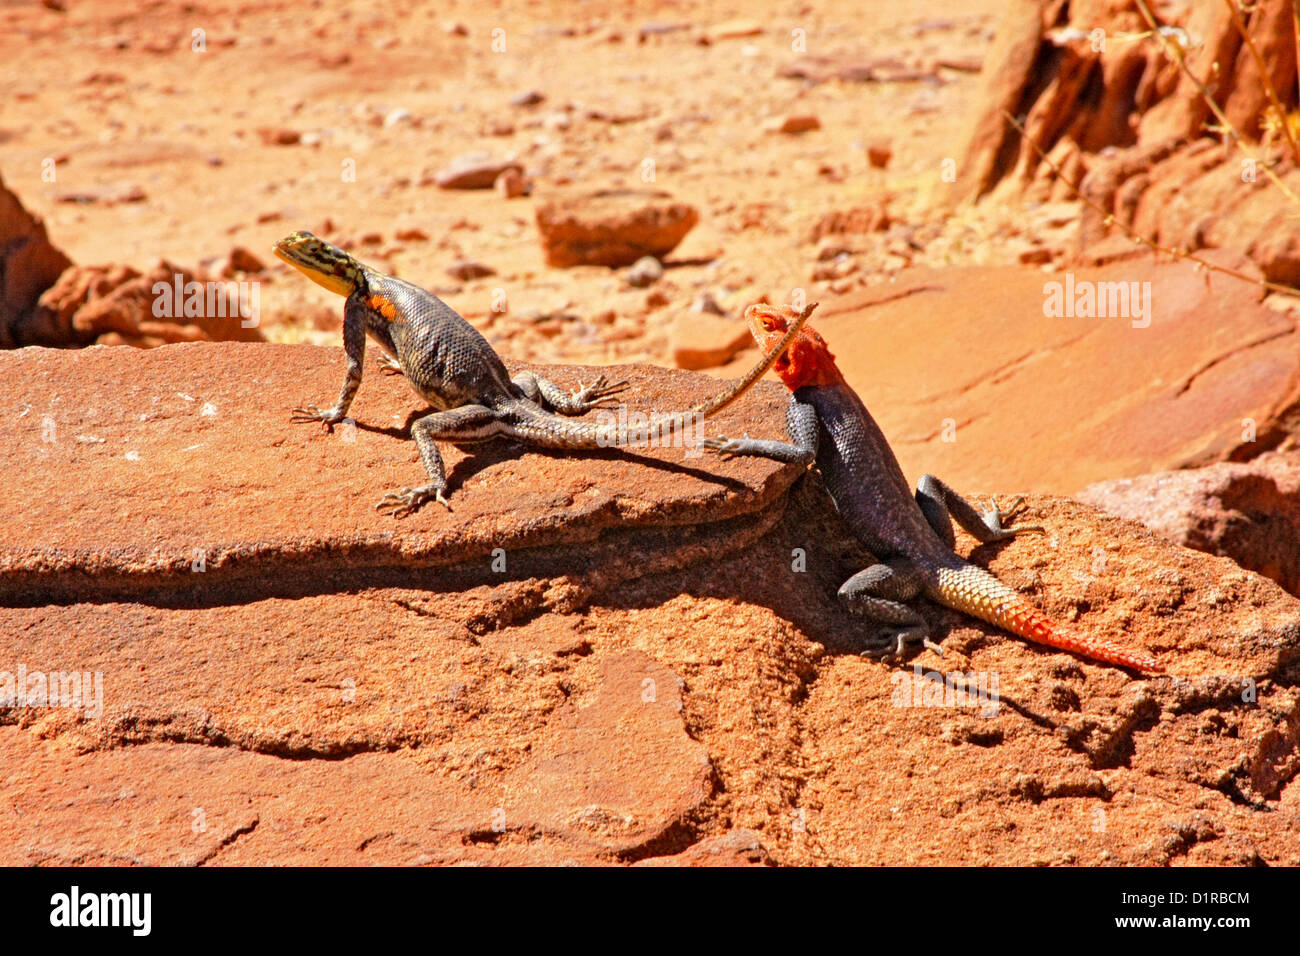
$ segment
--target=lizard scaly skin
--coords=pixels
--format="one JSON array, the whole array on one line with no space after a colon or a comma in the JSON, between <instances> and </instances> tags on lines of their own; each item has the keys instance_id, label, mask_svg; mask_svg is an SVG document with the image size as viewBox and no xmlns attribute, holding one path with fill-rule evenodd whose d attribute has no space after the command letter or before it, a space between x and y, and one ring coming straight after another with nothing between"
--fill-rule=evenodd
<instances>
[{"instance_id":1,"label":"lizard scaly skin","mask_svg":"<svg viewBox=\"0 0 1300 956\"><path fill-rule=\"evenodd\" d=\"M921 593L946 606L964 612L1036 642L1140 671L1159 672L1164 668L1151 656L1088 636L1057 624L989 573L954 554L953 518L983 544L1042 527L1007 528L1001 523L1019 508L1019 499L1005 517L995 505L983 515L933 475L923 476L913 497L894 452L857 394L848 386L824 340L810 327L804 327L773 367L793 394L787 412L787 428L795 443L719 437L703 441L701 446L726 455L753 455L817 466L845 523L881 563L856 574L840 588L840 598L855 612L900 627L893 653L898 654L907 639L926 638L925 620L904 603ZM746 311L752 333L762 347L786 336L792 312L755 304Z\"/></svg>"},{"instance_id":2,"label":"lizard scaly skin","mask_svg":"<svg viewBox=\"0 0 1300 956\"><path fill-rule=\"evenodd\" d=\"M323 422L328 427L344 419L360 384L367 335L384 349L383 368L403 373L412 388L436 410L413 423L411 431L430 481L425 485L389 493L376 506L400 518L413 512L430 499L447 505L445 467L436 443L472 444L502 437L541 447L578 450L641 444L683 431L695 420L710 416L734 401L759 380L815 307L810 305L793 323L783 343L728 389L687 411L654 416L630 425L596 425L567 418L607 404L628 383L607 381L604 375L570 393L531 371L510 377L502 360L479 332L440 299L416 285L369 268L338 247L304 231L291 234L274 245L276 255L325 288L345 297L343 335L348 364L344 384L334 405L322 410L311 404L293 410L294 422Z\"/></svg>"}]
</instances>

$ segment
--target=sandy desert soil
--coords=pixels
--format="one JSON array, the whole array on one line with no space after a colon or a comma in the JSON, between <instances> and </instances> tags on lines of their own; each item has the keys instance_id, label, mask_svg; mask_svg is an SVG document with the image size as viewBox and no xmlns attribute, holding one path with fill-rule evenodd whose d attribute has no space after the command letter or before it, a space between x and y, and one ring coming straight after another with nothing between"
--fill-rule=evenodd
<instances>
[{"instance_id":1,"label":"sandy desert soil","mask_svg":"<svg viewBox=\"0 0 1300 956\"><path fill-rule=\"evenodd\" d=\"M338 304L269 257L270 243L298 227L344 242L372 264L427 284L487 331L502 350L523 361L668 361L667 319L707 289L727 304L764 295L782 299L796 286L824 296L826 283L809 284L817 249L810 232L828 213L885 208L900 224L865 268L837 285L843 291L884 281L912 259L921 264L1015 262L1015 251L990 240L1018 230L986 219L948 227L932 213L942 160L957 156L1000 5L990 0L927 0L922 3L733 4L671 3L640 9L616 3L552 4L166 4L70 3L65 12L34 6L1 10L4 113L0 123L0 167L10 188L47 221L53 239L77 264L126 263L145 270L162 258L187 265L213 264L238 244L272 264L261 295L265 332L278 341L337 342ZM626 287L608 268L546 269L537 240L532 204L560 186L640 186L647 159L654 164L654 186L700 208L701 223L672 255L667 279L650 292ZM505 201L491 191L441 191L428 178L457 155L479 150L520 159L538 184L534 197ZM796 58L797 31L809 55L844 56L882 65L888 81L807 83L776 74ZM821 129L796 135L767 132L763 124L793 115L816 115ZM488 264L498 275L459 283L445 269L463 258ZM699 43L709 30L739 18L758 32ZM893 153L885 170L872 167L867 149L884 145ZM507 316L490 312L490 295L500 287L510 298ZM513 106L511 99L532 90L545 96L537 106ZM267 145L283 132L301 137L295 145ZM55 160L55 182L41 178L48 159ZM908 247L917 228L927 241ZM342 179L351 161L356 181Z\"/></svg>"}]
</instances>

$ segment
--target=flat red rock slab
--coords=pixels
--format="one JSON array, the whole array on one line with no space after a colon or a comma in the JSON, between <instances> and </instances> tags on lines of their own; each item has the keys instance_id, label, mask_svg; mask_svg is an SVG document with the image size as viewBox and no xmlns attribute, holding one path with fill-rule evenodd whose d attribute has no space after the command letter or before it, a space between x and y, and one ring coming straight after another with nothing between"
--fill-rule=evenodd
<instances>
[{"instance_id":1,"label":"flat red rock slab","mask_svg":"<svg viewBox=\"0 0 1300 956\"><path fill-rule=\"evenodd\" d=\"M149 742L72 754L41 739L51 733L0 726L0 748L5 754L5 806L0 809L0 830L12 836L0 850L0 865L102 865L313 864L328 859L340 865L484 862L585 863L631 859L677 847L691 817L714 792L707 750L687 735L683 721L680 678L641 652L627 652L604 659L592 701L561 705L548 725L532 735L539 755L498 775L500 756L479 750L477 772L448 772L437 751L357 752L345 760L287 760L239 748ZM459 735L484 742L470 727Z\"/></svg>"},{"instance_id":2,"label":"flat red rock slab","mask_svg":"<svg viewBox=\"0 0 1300 956\"><path fill-rule=\"evenodd\" d=\"M290 408L307 403L329 406L342 382L345 361L340 348L221 343L155 349L93 348L78 352L32 349L0 354L9 389L3 404L11 425L0 439L8 464L0 488L2 598L27 603L105 593L130 594L144 589L184 591L272 575L363 575L367 572L473 563L486 569L498 547L513 555L530 548L586 543L631 528L679 528L686 539L694 528L757 515L778 500L798 470L759 460L726 462L679 447L552 453L497 441L467 454L444 444L453 512L433 502L402 521L374 510L385 493L427 481L407 425L428 408L400 377L384 376L370 362L351 413L357 424L326 433L322 426L289 422ZM631 408L666 412L689 407L710 395L714 382L696 375L648 368L618 367L601 371L632 380ZM782 390L765 384L705 425L705 434L751 430L783 418ZM597 375L592 369L554 368L547 373L570 388Z\"/></svg>"}]
</instances>

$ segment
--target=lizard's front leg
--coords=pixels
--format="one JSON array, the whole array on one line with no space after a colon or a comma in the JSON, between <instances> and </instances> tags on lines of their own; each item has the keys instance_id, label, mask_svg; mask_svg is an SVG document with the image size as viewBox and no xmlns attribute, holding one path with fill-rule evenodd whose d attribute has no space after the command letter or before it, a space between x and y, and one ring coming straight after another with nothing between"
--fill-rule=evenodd
<instances>
[{"instance_id":1,"label":"lizard's front leg","mask_svg":"<svg viewBox=\"0 0 1300 956\"><path fill-rule=\"evenodd\" d=\"M819 426L815 407L792 396L787 408L786 422L788 434L795 440L791 442L751 439L746 435L740 439L731 439L724 436L702 439L698 446L725 456L751 456L764 457L779 461L808 465L816 460L819 441Z\"/></svg>"},{"instance_id":2,"label":"lizard's front leg","mask_svg":"<svg viewBox=\"0 0 1300 956\"><path fill-rule=\"evenodd\" d=\"M1013 520L1023 504L1023 497L1017 498L1004 515L995 500L990 503L990 509L981 515L973 506L944 482L927 473L919 480L915 496L917 502L930 525L950 549L955 546L955 536L952 524L953 519L983 545L1007 539L1021 533L1034 531L1046 533L1042 526L1022 526L1015 528L1006 527L1003 522Z\"/></svg>"},{"instance_id":3,"label":"lizard's front leg","mask_svg":"<svg viewBox=\"0 0 1300 956\"><path fill-rule=\"evenodd\" d=\"M626 389L628 385L627 381L608 382L603 374L590 384L579 383L579 387L570 394L550 380L531 372L521 372L511 380L531 401L565 415L580 415L591 409L604 406L611 396Z\"/></svg>"},{"instance_id":4,"label":"lizard's front leg","mask_svg":"<svg viewBox=\"0 0 1300 956\"><path fill-rule=\"evenodd\" d=\"M430 479L429 484L388 493L375 507L399 519L414 512L425 502L432 499L441 503L451 510L445 496L447 486L444 463L437 445L438 440L461 444L469 444L488 440L502 433L501 424L492 409L479 405L468 405L428 415L416 421L411 430L423 464Z\"/></svg>"},{"instance_id":5,"label":"lizard's front leg","mask_svg":"<svg viewBox=\"0 0 1300 956\"><path fill-rule=\"evenodd\" d=\"M291 420L299 423L320 421L324 423L328 429L345 417L362 380L362 365L365 351L366 335L365 307L360 300L349 297L345 303L343 329L345 351L348 363L345 380L336 403L330 408L323 410L314 405L306 405L292 409Z\"/></svg>"}]
</instances>

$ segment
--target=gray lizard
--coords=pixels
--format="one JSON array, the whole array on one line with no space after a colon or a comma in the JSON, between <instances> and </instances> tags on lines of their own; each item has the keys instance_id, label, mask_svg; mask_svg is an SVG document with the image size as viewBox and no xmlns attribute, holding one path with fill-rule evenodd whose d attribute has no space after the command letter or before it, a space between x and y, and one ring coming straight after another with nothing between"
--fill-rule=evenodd
<instances>
[{"instance_id":1,"label":"gray lizard","mask_svg":"<svg viewBox=\"0 0 1300 956\"><path fill-rule=\"evenodd\" d=\"M275 243L276 255L328 290L345 296L343 335L348 364L345 380L335 404L325 409L309 404L293 410L293 421L335 424L344 419L360 384L367 334L387 353L381 365L404 374L411 387L436 410L414 422L411 429L429 482L386 494L376 506L400 519L432 499L447 506L445 467L436 442L471 444L498 438L513 439L532 446L571 450L604 448L645 443L688 427L693 419L707 418L737 399L763 375L816 305L810 306L795 320L785 341L734 385L689 411L653 416L637 425L599 425L565 418L600 407L628 384L608 381L604 375L569 394L546 378L525 371L511 378L501 358L475 328L433 294L411 283L371 269L341 249L303 230Z\"/></svg>"}]
</instances>

